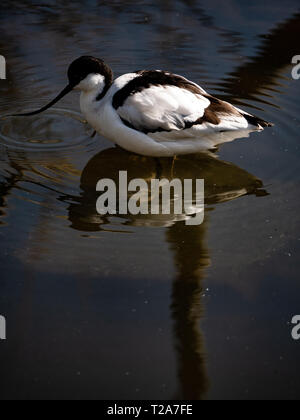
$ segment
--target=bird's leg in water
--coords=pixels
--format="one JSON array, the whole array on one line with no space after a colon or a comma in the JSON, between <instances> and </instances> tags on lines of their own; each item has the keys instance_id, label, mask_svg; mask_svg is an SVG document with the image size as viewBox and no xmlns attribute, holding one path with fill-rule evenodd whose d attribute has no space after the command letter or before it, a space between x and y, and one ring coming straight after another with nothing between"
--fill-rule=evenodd
<instances>
[{"instance_id":1,"label":"bird's leg in water","mask_svg":"<svg viewBox=\"0 0 300 420\"><path fill-rule=\"evenodd\" d=\"M171 177L174 178L175 161L177 160L177 156L174 156L173 158L171 170Z\"/></svg>"}]
</instances>

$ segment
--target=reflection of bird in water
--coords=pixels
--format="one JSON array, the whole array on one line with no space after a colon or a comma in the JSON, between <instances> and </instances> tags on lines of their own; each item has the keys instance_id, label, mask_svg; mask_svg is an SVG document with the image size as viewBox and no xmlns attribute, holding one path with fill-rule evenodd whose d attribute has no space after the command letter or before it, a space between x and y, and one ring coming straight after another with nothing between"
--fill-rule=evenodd
<instances>
[{"instance_id":1,"label":"reflection of bird in water","mask_svg":"<svg viewBox=\"0 0 300 420\"><path fill-rule=\"evenodd\" d=\"M166 240L173 254L176 273L172 286L172 295L171 312L174 325L174 338L176 347L179 383L176 395L172 396L177 399L200 399L205 397L208 386L203 338L199 324L204 310L202 299L203 280L206 269L210 263L210 257L205 242L205 235L208 222L207 216L204 224L197 226L186 226L184 222L187 215L118 215L118 221L113 221L114 218L99 216L96 212L96 203L99 193L96 192L96 184L100 179L109 178L116 181L118 186L119 170L128 171L128 179L141 178L149 182L157 173L154 159L131 154L118 148L103 151L92 158L83 171L81 177L81 188L82 192L80 197L66 195L58 190L50 189L57 199L68 204L68 216L72 227L85 233L106 230L116 230L117 223L129 226L166 226ZM219 160L213 153L199 155L179 157L173 166L173 158L161 159L161 176L170 180L174 177L181 179L190 179L203 178L205 182L205 202L212 205L234 199L247 194L266 195L261 181L237 166ZM0 188L0 202L4 203L9 191L22 180L37 186L34 175L39 173L31 162L26 163L26 156L22 156L23 167L20 166L20 156L18 155L15 163L12 159L9 164L15 169L17 176L7 180L7 189ZM49 213L46 206L40 206L40 226L36 230L35 235L43 235L41 240L32 240L29 257L36 260L42 249L33 245L46 242L45 237L50 228L47 224ZM56 167L73 174L78 173L64 161L57 161L46 164L51 168ZM43 187L48 188L45 179ZM46 194L45 199L51 198Z\"/></svg>"},{"instance_id":2,"label":"reflection of bird in water","mask_svg":"<svg viewBox=\"0 0 300 420\"><path fill-rule=\"evenodd\" d=\"M188 228L182 223L177 223L168 229L167 236L167 240L174 255L176 274L172 288L172 301L171 308L174 325L174 335L178 364L177 368L179 380L179 388L175 397L177 399L189 400L203 399L208 389L208 380L205 362L205 354L203 338L201 332L200 323L204 310L202 299L203 288L202 281L205 276L205 270L210 264L210 257L205 245L205 233L206 223L199 226L192 226Z\"/></svg>"},{"instance_id":3,"label":"reflection of bird in water","mask_svg":"<svg viewBox=\"0 0 300 420\"><path fill-rule=\"evenodd\" d=\"M166 238L174 257L174 264L176 272L172 287L172 298L171 309L174 335L177 357L179 385L174 399L203 399L208 389L209 380L207 376L204 345L200 325L200 321L204 310L201 296L203 287L202 282L205 275L205 269L210 265L210 256L205 244L205 233L208 219L201 226L186 226L184 222L184 214L179 220L177 215L162 216L154 215L132 215L124 216L118 215L125 225L156 226L167 226ZM113 223L110 218L97 215L95 205L97 199L96 184L100 179L107 178L114 180L118 186L119 170L128 170L128 180L136 178L143 178L148 182L155 174L156 168L153 159L130 154L124 150L116 148L103 151L90 160L82 173L81 182L82 195L69 206L69 218L72 228L83 231L113 230ZM205 182L205 200L207 204L214 204L234 199L247 194L266 195L261 181L252 175L232 164L221 161L211 154L182 157L177 160L173 169L173 176L180 179L187 178L191 179L204 178ZM172 176L172 158L161 159L162 165L162 176L170 180Z\"/></svg>"},{"instance_id":4,"label":"reflection of bird in water","mask_svg":"<svg viewBox=\"0 0 300 420\"><path fill-rule=\"evenodd\" d=\"M47 110L74 89L81 91L80 107L82 112L89 123L95 130L123 148L127 150L141 155L159 157L174 156L182 154L196 153L207 149L205 136L213 133L236 132L243 130L261 130L271 124L209 94L198 85L181 76L167 72L157 70L141 71L126 74L114 80L112 71L109 66L99 59L89 56L83 56L74 61L68 69L69 84L55 99L38 111L22 114L20 116L31 116Z\"/></svg>"},{"instance_id":5,"label":"reflection of bird in water","mask_svg":"<svg viewBox=\"0 0 300 420\"><path fill-rule=\"evenodd\" d=\"M82 195L73 199L69 209L69 218L74 229L85 231L98 231L110 228L110 217L97 214L95 204L99 195L96 191L96 185L99 180L108 178L113 180L118 188L120 171L128 171L128 182L133 179L143 179L150 184L151 180L157 176L157 168L154 159L131 154L119 148L113 148L101 152L90 160L83 171L81 178ZM174 163L172 158L161 159L161 177L170 180L175 178L180 180L189 179L193 180L204 179L205 183L205 204L211 204L228 201L247 194L265 195L265 191L261 189L263 185L261 181L235 165L219 160L212 153L189 156L182 156ZM184 214L180 215L172 214L166 215L162 214L156 215L121 215L117 213L123 225L171 226L178 221L184 221L188 216Z\"/></svg>"}]
</instances>

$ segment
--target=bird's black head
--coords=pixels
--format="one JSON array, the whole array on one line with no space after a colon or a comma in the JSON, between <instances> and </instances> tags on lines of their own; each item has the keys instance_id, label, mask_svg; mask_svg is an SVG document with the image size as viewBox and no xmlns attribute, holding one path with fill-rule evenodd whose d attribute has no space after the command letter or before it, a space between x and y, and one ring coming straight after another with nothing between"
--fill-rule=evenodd
<instances>
[{"instance_id":1,"label":"bird's black head","mask_svg":"<svg viewBox=\"0 0 300 420\"><path fill-rule=\"evenodd\" d=\"M90 56L83 56L73 61L68 70L68 75L69 83L58 96L47 105L36 111L24 114L18 114L13 116L30 116L38 114L50 108L71 91L76 88L83 90L94 86L95 81L89 81L87 76L100 75L101 88L97 97L97 101L103 98L113 82L113 73L109 66L105 64L103 60ZM92 79L99 79L99 77L95 77Z\"/></svg>"},{"instance_id":2,"label":"bird's black head","mask_svg":"<svg viewBox=\"0 0 300 420\"><path fill-rule=\"evenodd\" d=\"M99 74L105 76L105 84L111 84L113 77L112 71L109 66L105 64L103 60L90 56L82 56L71 63L68 70L68 76L70 85L74 87L78 85L84 79L91 74Z\"/></svg>"}]
</instances>

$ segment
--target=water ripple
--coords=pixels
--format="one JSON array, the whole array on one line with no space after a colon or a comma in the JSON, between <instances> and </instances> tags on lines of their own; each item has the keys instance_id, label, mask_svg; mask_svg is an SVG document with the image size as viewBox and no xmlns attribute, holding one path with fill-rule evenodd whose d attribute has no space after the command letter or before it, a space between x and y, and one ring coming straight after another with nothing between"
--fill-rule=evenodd
<instances>
[{"instance_id":1,"label":"water ripple","mask_svg":"<svg viewBox=\"0 0 300 420\"><path fill-rule=\"evenodd\" d=\"M1 143L9 148L20 149L26 151L56 151L64 149L73 149L85 147L90 143L90 136L92 131L79 113L63 109L53 109L41 115L37 118L36 116L30 117L3 117L1 121L0 130L0 135Z\"/></svg>"}]
</instances>

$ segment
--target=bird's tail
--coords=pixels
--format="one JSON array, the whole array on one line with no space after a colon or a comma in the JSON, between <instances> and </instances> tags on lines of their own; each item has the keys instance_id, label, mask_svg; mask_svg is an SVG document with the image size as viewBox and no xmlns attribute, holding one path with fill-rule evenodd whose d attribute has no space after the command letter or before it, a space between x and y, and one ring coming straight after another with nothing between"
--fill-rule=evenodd
<instances>
[{"instance_id":1,"label":"bird's tail","mask_svg":"<svg viewBox=\"0 0 300 420\"><path fill-rule=\"evenodd\" d=\"M248 121L249 124L259 128L271 127L275 125L274 124L266 121L258 117L245 113L243 113L244 118Z\"/></svg>"}]
</instances>

